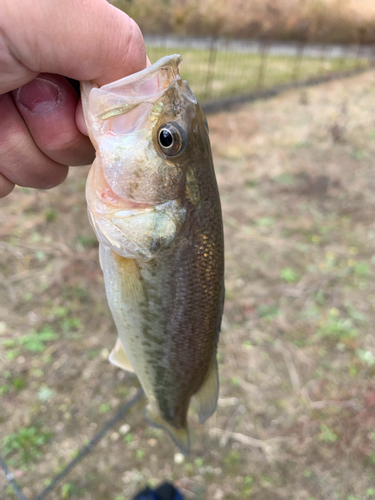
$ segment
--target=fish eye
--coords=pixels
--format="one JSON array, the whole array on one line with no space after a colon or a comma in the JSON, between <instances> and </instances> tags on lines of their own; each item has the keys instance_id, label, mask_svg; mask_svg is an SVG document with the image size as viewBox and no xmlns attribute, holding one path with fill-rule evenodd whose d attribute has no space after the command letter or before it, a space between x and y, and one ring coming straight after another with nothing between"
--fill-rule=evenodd
<instances>
[{"instance_id":1,"label":"fish eye","mask_svg":"<svg viewBox=\"0 0 375 500\"><path fill-rule=\"evenodd\" d=\"M179 125L175 123L168 123L161 126L158 131L157 136L159 146L161 150L165 155L170 156L176 156L182 151L185 146L186 141L185 138L185 133Z\"/></svg>"}]
</instances>

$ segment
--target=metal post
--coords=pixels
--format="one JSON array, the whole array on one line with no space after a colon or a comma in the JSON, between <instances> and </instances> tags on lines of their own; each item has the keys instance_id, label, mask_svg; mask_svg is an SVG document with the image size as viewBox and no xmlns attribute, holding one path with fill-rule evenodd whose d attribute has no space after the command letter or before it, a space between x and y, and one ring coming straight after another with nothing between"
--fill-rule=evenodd
<instances>
[{"instance_id":1,"label":"metal post","mask_svg":"<svg viewBox=\"0 0 375 500\"><path fill-rule=\"evenodd\" d=\"M341 49L340 69L340 71L342 71L346 68L345 67L347 60L347 48L344 48L344 45Z\"/></svg>"},{"instance_id":2,"label":"metal post","mask_svg":"<svg viewBox=\"0 0 375 500\"><path fill-rule=\"evenodd\" d=\"M360 43L356 52L356 62L355 66L358 71L361 67L362 51L362 47Z\"/></svg>"},{"instance_id":3,"label":"metal post","mask_svg":"<svg viewBox=\"0 0 375 500\"><path fill-rule=\"evenodd\" d=\"M292 81L299 81L300 78L301 68L302 63L304 54L305 46L305 42L301 42L298 44L297 51L295 65L292 76Z\"/></svg>"},{"instance_id":4,"label":"metal post","mask_svg":"<svg viewBox=\"0 0 375 500\"><path fill-rule=\"evenodd\" d=\"M326 45L322 45L320 61L320 73L324 74L324 65L326 61L327 46Z\"/></svg>"},{"instance_id":5,"label":"metal post","mask_svg":"<svg viewBox=\"0 0 375 500\"><path fill-rule=\"evenodd\" d=\"M206 82L205 99L209 100L212 96L212 90L215 71L216 58L217 54L217 42L216 38L212 37L210 47L209 57L208 64Z\"/></svg>"},{"instance_id":6,"label":"metal post","mask_svg":"<svg viewBox=\"0 0 375 500\"><path fill-rule=\"evenodd\" d=\"M260 62L256 87L259 91L260 90L262 89L264 85L264 81L267 68L267 64L270 46L270 43L267 41L263 42L261 42L260 47Z\"/></svg>"}]
</instances>

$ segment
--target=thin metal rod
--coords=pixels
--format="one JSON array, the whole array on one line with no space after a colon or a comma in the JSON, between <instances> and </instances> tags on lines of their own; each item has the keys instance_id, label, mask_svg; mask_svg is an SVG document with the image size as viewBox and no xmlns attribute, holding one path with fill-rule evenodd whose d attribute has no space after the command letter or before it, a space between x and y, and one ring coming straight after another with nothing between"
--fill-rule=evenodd
<instances>
[{"instance_id":1,"label":"thin metal rod","mask_svg":"<svg viewBox=\"0 0 375 500\"><path fill-rule=\"evenodd\" d=\"M5 476L7 480L13 488L14 491L20 500L27 500L25 496L23 494L20 488L14 478L14 476L8 469L6 464L2 458L0 456L0 465L4 472Z\"/></svg>"},{"instance_id":2,"label":"thin metal rod","mask_svg":"<svg viewBox=\"0 0 375 500\"><path fill-rule=\"evenodd\" d=\"M92 439L86 446L84 446L77 456L63 469L41 493L34 498L34 500L41 500L45 498L67 474L82 460L103 437L108 431L112 427L122 418L141 397L144 394L142 389L137 392L135 396L122 407L115 416L106 423L103 427Z\"/></svg>"},{"instance_id":3,"label":"thin metal rod","mask_svg":"<svg viewBox=\"0 0 375 500\"><path fill-rule=\"evenodd\" d=\"M210 48L209 57L207 68L206 85L205 98L207 99L211 98L212 94L212 90L215 72L215 68L216 60L217 53L216 38L212 37L211 42Z\"/></svg>"},{"instance_id":4,"label":"thin metal rod","mask_svg":"<svg viewBox=\"0 0 375 500\"><path fill-rule=\"evenodd\" d=\"M258 75L256 87L258 89L262 89L263 87L267 69L267 65L270 47L270 45L269 41L265 41L261 43L260 48L260 63L258 71Z\"/></svg>"},{"instance_id":5,"label":"thin metal rod","mask_svg":"<svg viewBox=\"0 0 375 500\"><path fill-rule=\"evenodd\" d=\"M306 43L302 42L298 44L298 45L295 63L295 65L292 78L296 81L299 81L300 77L301 70L301 66L303 61L304 55L305 44Z\"/></svg>"}]
</instances>

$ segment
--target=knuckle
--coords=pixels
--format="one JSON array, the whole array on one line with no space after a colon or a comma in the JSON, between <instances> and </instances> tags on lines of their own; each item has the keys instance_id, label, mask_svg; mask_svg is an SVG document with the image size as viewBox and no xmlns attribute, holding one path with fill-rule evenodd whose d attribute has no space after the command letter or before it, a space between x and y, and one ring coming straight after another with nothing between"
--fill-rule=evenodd
<instances>
[{"instance_id":1,"label":"knuckle","mask_svg":"<svg viewBox=\"0 0 375 500\"><path fill-rule=\"evenodd\" d=\"M0 170L6 177L9 182L22 186L43 189L48 189L62 183L67 174L67 167L58 164L44 155L30 139L26 134L21 131L13 130L13 133L5 133L0 144ZM2 190L2 185L0 182L0 193Z\"/></svg>"},{"instance_id":2,"label":"knuckle","mask_svg":"<svg viewBox=\"0 0 375 500\"><path fill-rule=\"evenodd\" d=\"M44 147L43 150L46 155L53 160L61 164L69 166L86 164L92 162L94 158L94 150L92 145L88 138L78 133L69 133L59 136L58 140L54 140L48 143L48 146Z\"/></svg>"},{"instance_id":3,"label":"knuckle","mask_svg":"<svg viewBox=\"0 0 375 500\"><path fill-rule=\"evenodd\" d=\"M15 163L21 157L26 157L27 153L27 139L26 135L22 130L18 130L14 127L7 129L1 130L0 147L0 151L1 163L4 164Z\"/></svg>"},{"instance_id":4,"label":"knuckle","mask_svg":"<svg viewBox=\"0 0 375 500\"><path fill-rule=\"evenodd\" d=\"M60 156L67 152L73 151L79 148L80 138L75 130L66 130L59 133L59 134L51 138L47 145L46 143L44 150L49 157L55 156Z\"/></svg>"},{"instance_id":5,"label":"knuckle","mask_svg":"<svg viewBox=\"0 0 375 500\"><path fill-rule=\"evenodd\" d=\"M38 147L31 136L29 131L25 124L18 114L14 107L10 105L9 99L3 99L1 112L5 114L6 121L0 120L0 196L4 196L10 192L14 184L27 187L47 189L61 183L65 178L67 174L67 167L60 165L52 159L47 157Z\"/></svg>"}]
</instances>

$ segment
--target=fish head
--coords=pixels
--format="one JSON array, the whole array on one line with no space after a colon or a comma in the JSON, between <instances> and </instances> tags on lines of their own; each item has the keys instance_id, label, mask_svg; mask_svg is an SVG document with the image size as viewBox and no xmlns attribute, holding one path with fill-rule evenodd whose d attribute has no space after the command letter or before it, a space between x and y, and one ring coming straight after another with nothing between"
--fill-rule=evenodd
<instances>
[{"instance_id":1,"label":"fish head","mask_svg":"<svg viewBox=\"0 0 375 500\"><path fill-rule=\"evenodd\" d=\"M81 85L84 114L90 137L96 149L96 158L89 174L86 187L86 194L90 221L100 242L122 256L149 260L172 242L183 225L187 211L186 202L187 197L195 204L199 203L199 184L193 172L203 157L210 155L207 123L194 95L185 81L180 78L179 69L182 60L179 55L165 57L144 70L99 88L87 82Z\"/></svg>"},{"instance_id":2,"label":"fish head","mask_svg":"<svg viewBox=\"0 0 375 500\"><path fill-rule=\"evenodd\" d=\"M209 148L208 136L204 118L196 99L186 82L180 77L179 68L182 58L177 55L166 57L144 70L140 72L99 88L92 88L88 96L85 114L91 138L96 148L99 166L96 167L96 182L91 183L93 192L88 191L88 199L98 197L111 204L133 207L154 206L174 200L179 200L184 195L188 165Z\"/></svg>"}]
</instances>

